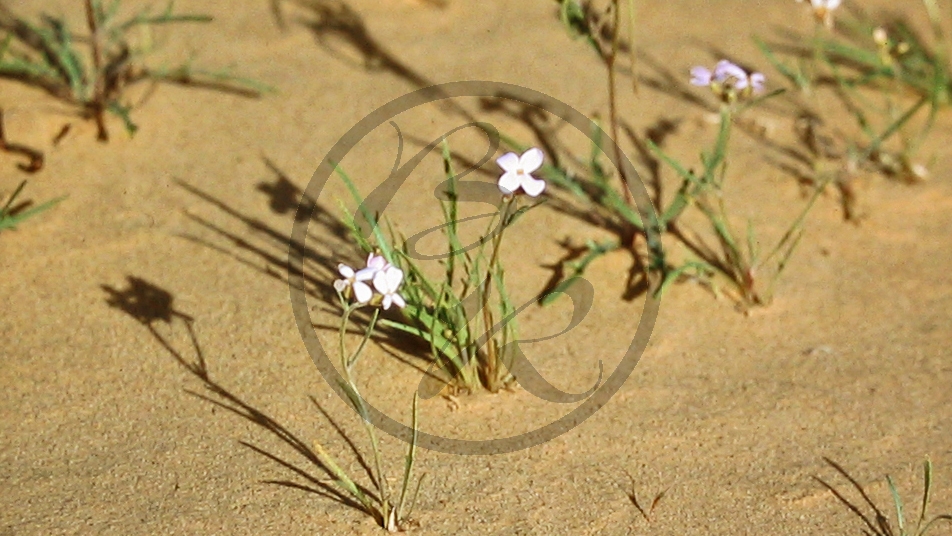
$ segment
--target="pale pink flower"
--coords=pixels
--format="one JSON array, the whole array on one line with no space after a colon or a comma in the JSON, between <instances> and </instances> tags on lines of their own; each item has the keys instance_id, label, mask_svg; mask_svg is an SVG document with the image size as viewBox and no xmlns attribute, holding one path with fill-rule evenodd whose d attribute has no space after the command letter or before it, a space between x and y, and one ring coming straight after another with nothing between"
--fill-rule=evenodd
<instances>
[{"instance_id":1,"label":"pale pink flower","mask_svg":"<svg viewBox=\"0 0 952 536\"><path fill-rule=\"evenodd\" d=\"M357 272L350 266L343 264L338 264L338 270L343 279L335 280L333 284L334 288L340 293L346 296L349 294L359 303L363 304L369 302L372 297L373 292L370 286L363 281L370 280L360 273L364 271ZM371 274L370 278L374 277Z\"/></svg>"},{"instance_id":2,"label":"pale pink flower","mask_svg":"<svg viewBox=\"0 0 952 536\"><path fill-rule=\"evenodd\" d=\"M533 172L537 171L542 165L544 154L539 148L531 148L520 156L512 152L507 153L498 158L496 162L504 171L498 182L498 186L505 195L513 195L521 188L528 196L535 197L541 194L546 186L545 181L532 176Z\"/></svg>"},{"instance_id":3,"label":"pale pink flower","mask_svg":"<svg viewBox=\"0 0 952 536\"><path fill-rule=\"evenodd\" d=\"M406 303L402 296L397 293L402 282L404 275L403 271L391 265L387 265L384 269L376 272L372 282L375 289L382 296L382 300L381 304L384 310L388 310L392 304L400 308L405 307Z\"/></svg>"},{"instance_id":4,"label":"pale pink flower","mask_svg":"<svg viewBox=\"0 0 952 536\"><path fill-rule=\"evenodd\" d=\"M763 92L766 80L764 74L757 72L749 73L741 67L727 60L720 60L713 70L700 66L692 67L690 71L691 76L690 83L697 86L710 87L719 97L729 100L739 96L742 97Z\"/></svg>"},{"instance_id":5,"label":"pale pink flower","mask_svg":"<svg viewBox=\"0 0 952 536\"><path fill-rule=\"evenodd\" d=\"M343 264L338 264L338 270L343 278L335 281L333 285L336 290L348 297L352 297L360 304L368 303L373 298L373 291L366 281L372 281L377 273L391 267L384 257L370 253L367 259L365 268L356 271L350 266Z\"/></svg>"},{"instance_id":6,"label":"pale pink flower","mask_svg":"<svg viewBox=\"0 0 952 536\"><path fill-rule=\"evenodd\" d=\"M809 0L817 20L821 22L828 27L831 27L833 23L833 11L841 5L842 0ZM796 0L799 2L803 2L805 0Z\"/></svg>"}]
</instances>

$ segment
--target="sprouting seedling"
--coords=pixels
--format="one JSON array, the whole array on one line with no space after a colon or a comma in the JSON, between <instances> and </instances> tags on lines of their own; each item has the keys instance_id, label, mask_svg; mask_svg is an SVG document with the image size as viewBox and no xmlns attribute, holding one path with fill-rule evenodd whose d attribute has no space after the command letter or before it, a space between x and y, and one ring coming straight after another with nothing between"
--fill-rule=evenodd
<instances>
[{"instance_id":1,"label":"sprouting seedling","mask_svg":"<svg viewBox=\"0 0 952 536\"><path fill-rule=\"evenodd\" d=\"M648 522L652 522L652 515L662 500L670 489L670 487L656 493L649 504L645 505L639 500L635 489L636 485L635 479L631 474L626 472L631 484L630 491L626 492L629 500L641 516Z\"/></svg>"},{"instance_id":2,"label":"sprouting seedling","mask_svg":"<svg viewBox=\"0 0 952 536\"><path fill-rule=\"evenodd\" d=\"M887 475L886 479L890 490L896 512L896 520L899 531L898 536L925 536L933 525L941 521L952 523L952 514L942 514L929 518L927 513L929 504L931 500L932 470L932 464L930 460L925 460L923 470L923 493L921 503L920 514L916 522L915 528L907 525L903 503L896 487L891 478Z\"/></svg>"},{"instance_id":3,"label":"sprouting seedling","mask_svg":"<svg viewBox=\"0 0 952 536\"><path fill-rule=\"evenodd\" d=\"M23 204L15 204L18 197L22 192L26 185L26 181L23 181L9 197L0 209L0 231L13 229L23 221L44 211L66 198L62 197L51 200L34 207L29 207L29 203Z\"/></svg>"},{"instance_id":4,"label":"sprouting seedling","mask_svg":"<svg viewBox=\"0 0 952 536\"><path fill-rule=\"evenodd\" d=\"M895 527L886 515L872 500L860 484L836 462L826 459L827 463L848 480L872 512L869 516L858 506L852 503L843 493L821 479L817 478L820 483L834 494L837 499L862 520L865 527L862 532L875 536L927 536L932 528L943 522L952 524L952 514L942 514L929 517L928 511L932 498L933 467L931 461L927 459L923 464L923 490L919 512L914 527L906 516L906 509L894 481L887 474L886 479L895 512Z\"/></svg>"},{"instance_id":5,"label":"sprouting seedling","mask_svg":"<svg viewBox=\"0 0 952 536\"><path fill-rule=\"evenodd\" d=\"M329 469L335 479L335 484L359 503L363 510L373 517L380 526L390 532L397 532L407 528L424 476L418 479L411 496L410 491L418 441L418 395L414 395L412 407L411 438L408 448L399 494L392 493L384 472L379 443L374 426L371 422L368 407L358 389L355 368L367 343L372 336L381 310L389 309L392 304L402 308L405 304L399 292L403 278L403 272L378 255L371 254L368 258L366 267L356 270L341 263L338 268L344 279L336 280L333 285L337 292L344 310L339 331L340 361L343 378L339 384L354 410L358 413L370 440L374 466L372 480L377 493L370 494L350 476L319 442L315 444L315 450L322 464ZM352 313L364 307L373 307L373 313L357 348L353 353L348 353L346 347L346 335Z\"/></svg>"},{"instance_id":6,"label":"sprouting seedling","mask_svg":"<svg viewBox=\"0 0 952 536\"><path fill-rule=\"evenodd\" d=\"M0 43L0 77L14 78L43 89L52 95L78 107L82 115L96 122L98 140L107 141L109 136L105 115L107 111L121 119L127 131L132 134L138 129L130 117L131 107L123 98L126 88L139 81L148 80L206 87L255 97L269 88L252 80L239 77L225 71L212 71L192 68L188 62L171 69L146 66L141 59L150 52L147 46L136 46L130 35L135 30L148 30L159 25L186 23L205 23L213 20L208 15L174 14L172 1L162 13L153 14L147 9L125 19L119 18L120 2L115 0L107 4L101 0L84 0L87 36L76 36L63 20L45 16L40 23L32 23L16 16L0 3L0 34L5 34Z\"/></svg>"}]
</instances>

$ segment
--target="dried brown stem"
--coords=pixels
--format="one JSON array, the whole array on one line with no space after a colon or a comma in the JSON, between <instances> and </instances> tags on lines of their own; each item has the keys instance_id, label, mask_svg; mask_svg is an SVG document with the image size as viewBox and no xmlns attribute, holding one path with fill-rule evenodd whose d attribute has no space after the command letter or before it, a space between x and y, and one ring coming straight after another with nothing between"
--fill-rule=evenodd
<instances>
[{"instance_id":1,"label":"dried brown stem","mask_svg":"<svg viewBox=\"0 0 952 536\"><path fill-rule=\"evenodd\" d=\"M108 141L108 132L106 128L104 115L105 109L105 94L103 82L103 64L101 35L99 31L98 16L92 0L85 0L87 23L90 33L90 41L93 63L93 72L94 94L89 106L96 122L98 131L97 138L101 141Z\"/></svg>"},{"instance_id":2,"label":"dried brown stem","mask_svg":"<svg viewBox=\"0 0 952 536\"><path fill-rule=\"evenodd\" d=\"M613 14L611 48L605 58L608 71L609 85L609 123L617 167L625 200L631 205L632 197L629 189L627 176L623 164L623 155L619 143L619 129L615 65L619 48L620 14L620 8L618 0L612 0Z\"/></svg>"}]
</instances>

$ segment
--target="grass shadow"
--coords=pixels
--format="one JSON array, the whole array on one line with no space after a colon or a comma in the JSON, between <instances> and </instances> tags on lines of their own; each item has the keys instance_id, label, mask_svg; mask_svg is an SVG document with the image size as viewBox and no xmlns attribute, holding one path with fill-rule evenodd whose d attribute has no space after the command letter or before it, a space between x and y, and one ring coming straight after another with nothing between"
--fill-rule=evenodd
<instances>
[{"instance_id":1,"label":"grass shadow","mask_svg":"<svg viewBox=\"0 0 952 536\"><path fill-rule=\"evenodd\" d=\"M177 363L203 384L205 392L184 389L187 393L245 419L274 436L304 459L313 469L308 468L247 441L239 441L241 445L270 460L302 479L304 483L291 480L266 480L262 482L310 492L373 516L372 512L346 494L340 492L334 484L334 473L308 444L279 422L243 399L211 377L206 359L193 326L193 317L175 308L173 295L164 289L136 276L127 276L126 288L118 289L105 285L100 286L107 293L106 304L110 307L124 313L143 326L160 346L172 356ZM336 434L342 438L348 449L375 488L377 483L369 464L347 433L312 396L311 401L329 423ZM174 321L182 322L187 330L194 357L190 359L157 330L155 326L159 322L171 326ZM361 485L361 492L376 499L374 491Z\"/></svg>"},{"instance_id":2,"label":"grass shadow","mask_svg":"<svg viewBox=\"0 0 952 536\"><path fill-rule=\"evenodd\" d=\"M324 205L306 195L300 187L271 160L263 158L271 178L256 183L255 189L265 195L269 210L278 215L289 216L296 220L312 215L305 243L292 240L290 228L282 230L259 219L242 213L224 201L184 181L177 181L178 186L244 226L244 232L231 230L202 217L188 214L189 220L229 243L231 247L223 246L194 234L180 234L184 239L222 254L283 285L291 285L295 275L305 285L298 289L320 304L321 312L339 317L344 312L332 283L340 277L337 264L342 261L356 266L364 259L341 254L334 259L318 250L318 244L328 251L339 252L356 250L351 245L348 227ZM379 325L375 329L374 340L390 355L423 374L428 374L429 360L430 350L428 345L395 329ZM357 310L351 318L351 334L362 335L370 319L369 313ZM290 250L304 259L302 272L288 264ZM313 328L337 332L340 326L333 323L312 323Z\"/></svg>"},{"instance_id":3,"label":"grass shadow","mask_svg":"<svg viewBox=\"0 0 952 536\"><path fill-rule=\"evenodd\" d=\"M0 108L0 151L19 155L27 159L28 163L17 163L17 167L21 170L28 173L35 173L42 169L44 162L44 156L41 151L19 144L8 141L6 137L4 125L4 113L2 108Z\"/></svg>"},{"instance_id":4,"label":"grass shadow","mask_svg":"<svg viewBox=\"0 0 952 536\"><path fill-rule=\"evenodd\" d=\"M296 21L312 32L319 46L338 60L370 72L387 72L406 82L414 88L424 90L430 100L439 101L438 105L445 111L471 118L469 113L435 86L434 82L392 53L372 35L361 15L343 0L272 0L272 10L280 26L286 27L287 23L282 4L291 3L305 11L308 15ZM430 4L440 5L430 0Z\"/></svg>"}]
</instances>

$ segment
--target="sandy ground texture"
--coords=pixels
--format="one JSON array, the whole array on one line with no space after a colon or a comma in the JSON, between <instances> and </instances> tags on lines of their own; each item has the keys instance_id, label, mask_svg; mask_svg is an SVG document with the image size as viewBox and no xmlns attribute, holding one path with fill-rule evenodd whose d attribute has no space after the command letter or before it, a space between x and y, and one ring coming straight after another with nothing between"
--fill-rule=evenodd
<instances>
[{"instance_id":1,"label":"sandy ground texture","mask_svg":"<svg viewBox=\"0 0 952 536\"><path fill-rule=\"evenodd\" d=\"M359 473L345 438L369 453L359 421L320 376L295 325L285 267L297 202L324 156L346 131L379 106L425 85L462 80L494 80L539 90L590 116L607 111L604 67L588 47L567 38L550 0L418 3L408 0L286 3L280 24L267 0L232 2L189 0L178 9L215 15L215 23L159 32L168 57L194 56L196 64L229 65L278 89L260 100L173 85L132 90L140 132L130 140L113 121L114 141L98 144L93 126L35 88L0 80L8 137L46 151L46 169L29 179L28 197L36 201L68 195L55 209L0 237L0 341L0 534L379 534L369 516L319 490L331 482L312 461L315 440ZM647 349L628 380L601 410L567 433L538 446L501 455L459 455L422 450L416 467L427 475L414 516L419 534L860 534L865 523L827 488L872 516L870 508L833 460L888 514L890 499L883 475L892 474L911 511L918 507L923 459L935 462L934 512L952 511L952 248L952 160L944 149L952 140L952 121L943 112L926 149L935 159L931 181L914 187L871 177L865 185L862 225L844 224L835 194L821 198L772 305L747 317L696 284L678 284L664 299ZM638 94L622 90L621 113L637 136L664 122L677 125L664 147L689 162L717 133L705 110L684 97L666 76L683 81L691 65L714 62L724 51L779 83L748 37L810 27L810 14L792 0L640 1ZM631 257L619 252L593 264L588 275L597 290L591 313L562 337L525 345L528 357L554 386L581 393L595 381L599 360L609 372L620 362L641 320L645 297L625 291ZM773 144L740 133L733 138L729 200L739 218L752 218L765 241L777 238L805 200L801 185L776 162L794 141L789 100L753 111ZM450 438L489 439L518 435L563 417L573 408L516 391L460 398L458 407L440 396L420 403L421 429ZM515 302L524 303L543 289L568 242L610 235L549 206L527 214L508 237L504 257ZM331 180L319 195L304 247L311 313L317 339L335 352L337 311L327 295L337 261L360 262L358 251L339 227L341 184ZM461 98L417 107L394 118L404 137L404 161L444 133L475 117L532 144L534 112L501 99ZM359 372L370 402L404 423L427 353L397 337L384 336L370 344ZM438 223L439 211L432 193L441 176L439 158L425 156L385 212L408 235ZM367 193L389 175L396 155L396 130L386 122L362 139L341 163ZM519 317L524 339L564 330L572 305L564 300L550 308L530 307ZM43 1L11 5L23 15L47 13L81 21L78 3ZM549 120L544 136L583 156L589 149L571 128ZM486 142L469 129L450 139L461 161L485 154ZM23 179L14 156L0 153L0 190L8 192ZM405 443L382 436L387 474L399 474ZM645 505L665 491L647 522L628 495ZM67 121L73 128L57 146L51 141ZM493 180L492 161L476 179ZM920 3L902 0L912 13Z\"/></svg>"}]
</instances>

